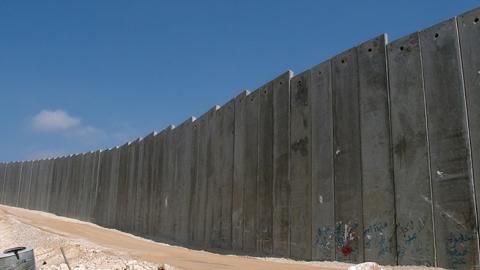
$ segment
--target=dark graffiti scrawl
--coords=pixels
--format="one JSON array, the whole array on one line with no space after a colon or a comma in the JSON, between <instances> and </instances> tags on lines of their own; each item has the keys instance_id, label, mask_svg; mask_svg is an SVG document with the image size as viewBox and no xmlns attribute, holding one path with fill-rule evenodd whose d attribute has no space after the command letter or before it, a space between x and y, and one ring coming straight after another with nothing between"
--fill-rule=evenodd
<instances>
[{"instance_id":1,"label":"dark graffiti scrawl","mask_svg":"<svg viewBox=\"0 0 480 270\"><path fill-rule=\"evenodd\" d=\"M388 222L379 222L381 223L376 223L368 226L364 231L364 248L369 249L375 246L379 248L378 256L383 256L391 252L391 244L392 238L387 236Z\"/></svg>"}]
</instances>

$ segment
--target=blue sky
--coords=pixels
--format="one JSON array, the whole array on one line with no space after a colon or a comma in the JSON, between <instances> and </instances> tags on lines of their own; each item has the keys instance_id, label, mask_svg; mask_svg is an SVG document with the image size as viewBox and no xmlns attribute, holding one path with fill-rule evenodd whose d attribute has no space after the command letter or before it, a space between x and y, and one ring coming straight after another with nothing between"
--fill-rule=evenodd
<instances>
[{"instance_id":1,"label":"blue sky","mask_svg":"<svg viewBox=\"0 0 480 270\"><path fill-rule=\"evenodd\" d=\"M320 1L259 1L95 1L91 0L77 1L0 0L0 161L32 159L82 152L119 145L129 140L180 122L190 116L198 116L216 104L223 104L244 89L254 89L288 69L298 73L346 49L382 33L388 33L390 41L424 28L478 6L479 1Z\"/></svg>"}]
</instances>

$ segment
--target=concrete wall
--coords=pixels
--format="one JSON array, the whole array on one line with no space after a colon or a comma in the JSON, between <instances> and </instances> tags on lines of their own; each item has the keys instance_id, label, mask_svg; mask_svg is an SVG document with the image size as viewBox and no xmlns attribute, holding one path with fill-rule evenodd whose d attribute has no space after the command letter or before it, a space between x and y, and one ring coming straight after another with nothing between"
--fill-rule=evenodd
<instances>
[{"instance_id":1,"label":"concrete wall","mask_svg":"<svg viewBox=\"0 0 480 270\"><path fill-rule=\"evenodd\" d=\"M469 270L479 264L478 212L480 195L480 46L480 8L388 44L385 34L369 40L295 76L288 71L252 92L245 91L221 107L215 106L197 119L191 118L182 123L116 148L51 159L0 164L0 203L48 212L92 222L157 240L176 243L194 248L241 254L287 257L305 260L335 260L349 262L376 261L383 264L417 264Z\"/></svg>"}]
</instances>

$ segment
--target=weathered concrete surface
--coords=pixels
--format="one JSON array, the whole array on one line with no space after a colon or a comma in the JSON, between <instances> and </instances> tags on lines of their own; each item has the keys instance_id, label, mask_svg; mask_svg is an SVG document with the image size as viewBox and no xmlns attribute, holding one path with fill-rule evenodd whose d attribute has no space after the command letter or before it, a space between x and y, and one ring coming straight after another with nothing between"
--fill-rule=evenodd
<instances>
[{"instance_id":1,"label":"weathered concrete surface","mask_svg":"<svg viewBox=\"0 0 480 270\"><path fill-rule=\"evenodd\" d=\"M11 205L15 205L17 203L18 193L20 185L19 184L19 180L21 176L21 174L23 163L19 162L13 162L15 163L10 163L7 169L5 176L5 180L4 187L5 185L4 203Z\"/></svg>"},{"instance_id":2,"label":"weathered concrete surface","mask_svg":"<svg viewBox=\"0 0 480 270\"><path fill-rule=\"evenodd\" d=\"M6 191L5 185L6 173L8 167L8 163L4 163L0 164L0 188L1 186L0 195L0 201L3 205L5 203L4 198Z\"/></svg>"},{"instance_id":3,"label":"weathered concrete surface","mask_svg":"<svg viewBox=\"0 0 480 270\"><path fill-rule=\"evenodd\" d=\"M26 162L22 162L23 166L22 167L22 172L19 178L18 191L17 199L16 204L20 207L25 208L27 207L28 199L30 195L29 189L31 184L31 177L33 161L27 161Z\"/></svg>"},{"instance_id":4,"label":"weathered concrete surface","mask_svg":"<svg viewBox=\"0 0 480 270\"><path fill-rule=\"evenodd\" d=\"M478 8L457 17L457 24L459 35L465 90L466 97L470 140L473 170L477 208L477 227L478 225L478 204L480 201L480 118L480 92L478 91L480 83L479 77L480 65L480 48L477 43L480 39L480 9Z\"/></svg>"},{"instance_id":5,"label":"weathered concrete surface","mask_svg":"<svg viewBox=\"0 0 480 270\"><path fill-rule=\"evenodd\" d=\"M206 227L206 207L208 198L207 187L207 160L208 138L208 125L210 112L207 112L195 121L196 140L197 150L197 156L196 163L197 171L196 175L192 213L191 219L192 219L193 230L191 231L192 237L191 244L197 247L204 247L206 243L205 235Z\"/></svg>"},{"instance_id":6,"label":"weathered concrete surface","mask_svg":"<svg viewBox=\"0 0 480 270\"><path fill-rule=\"evenodd\" d=\"M99 173L98 186L96 194L96 204L94 210L94 219L96 223L101 225L108 228L109 221L109 217L113 211L109 211L110 190L109 191L110 183L110 177L112 161L112 150L104 150L100 159L100 166Z\"/></svg>"},{"instance_id":7,"label":"weathered concrete surface","mask_svg":"<svg viewBox=\"0 0 480 270\"><path fill-rule=\"evenodd\" d=\"M148 222L147 235L151 238L155 238L160 236L159 233L161 229L159 225L160 225L160 220L161 212L163 211L162 206L163 206L162 201L161 195L162 189L162 180L161 176L162 170L163 154L165 147L165 135L166 131L164 130L159 133L154 133L152 145L153 149L151 164L151 175L149 203L148 214ZM120 161L120 167L122 162L122 155Z\"/></svg>"},{"instance_id":8,"label":"weathered concrete surface","mask_svg":"<svg viewBox=\"0 0 480 270\"><path fill-rule=\"evenodd\" d=\"M235 119L234 166L233 191L232 204L232 249L238 251L243 250L243 243L244 239L243 235L244 229L244 189L245 179L248 177L247 172L247 165L244 160L248 159L246 147L247 143L246 108L247 93L246 91L235 98Z\"/></svg>"},{"instance_id":9,"label":"weathered concrete surface","mask_svg":"<svg viewBox=\"0 0 480 270\"><path fill-rule=\"evenodd\" d=\"M364 251L365 261L375 261L381 264L390 265L396 264L397 253L396 248L395 217L395 199L393 174L391 157L390 126L388 99L388 85L386 59L386 46L387 38L385 34L359 45L357 49L359 71L359 92L362 165L362 186L364 234Z\"/></svg>"},{"instance_id":10,"label":"weathered concrete surface","mask_svg":"<svg viewBox=\"0 0 480 270\"><path fill-rule=\"evenodd\" d=\"M426 98L427 121L430 150L435 222L435 233L437 260L438 266L449 268L469 268L478 264L478 235L471 159L470 152L470 142L465 104L465 96L458 38L457 27L455 19L451 19L420 32L420 38Z\"/></svg>"},{"instance_id":11,"label":"weathered concrete surface","mask_svg":"<svg viewBox=\"0 0 480 270\"><path fill-rule=\"evenodd\" d=\"M289 179L290 161L290 122L289 118L290 106L290 80L292 76L292 72L288 71L280 76L274 81L273 88L273 174L273 222L272 226L273 244L273 255L277 256L286 257L290 257L290 212L289 208L290 194L290 183Z\"/></svg>"},{"instance_id":12,"label":"weathered concrete surface","mask_svg":"<svg viewBox=\"0 0 480 270\"><path fill-rule=\"evenodd\" d=\"M257 201L256 210L257 208L256 218L257 222L256 227L256 244L257 254L265 256L272 254L273 244L272 240L273 236L272 228L273 224L273 139L273 87L276 82L271 82L256 90L259 92L258 109L258 162L257 185Z\"/></svg>"},{"instance_id":13,"label":"weathered concrete surface","mask_svg":"<svg viewBox=\"0 0 480 270\"><path fill-rule=\"evenodd\" d=\"M343 53L332 59L332 80L334 124L334 145L335 155L334 159L335 173L335 221L336 251L336 260L355 263L363 261L363 216L361 156L360 126L359 95L357 52L355 48Z\"/></svg>"},{"instance_id":14,"label":"weathered concrete surface","mask_svg":"<svg viewBox=\"0 0 480 270\"><path fill-rule=\"evenodd\" d=\"M195 173L193 163L195 160L192 154L194 150L194 145L192 139L192 125L193 119L190 118L176 128L177 132L176 156L175 177L175 184L174 193L176 198L175 202L177 208L174 216L175 228L175 240L181 243L188 243L189 215L191 184L193 178Z\"/></svg>"},{"instance_id":15,"label":"weathered concrete surface","mask_svg":"<svg viewBox=\"0 0 480 270\"><path fill-rule=\"evenodd\" d=\"M159 231L159 237L164 239L168 239L170 233L168 228L169 210L169 198L171 190L169 182L172 181L169 177L169 172L171 168L170 162L172 157L171 149L173 146L173 138L172 134L173 130L173 126L170 126L165 132L164 152L162 153L161 176L161 199L162 209L160 210Z\"/></svg>"},{"instance_id":16,"label":"weathered concrete surface","mask_svg":"<svg viewBox=\"0 0 480 270\"><path fill-rule=\"evenodd\" d=\"M230 250L232 246L232 203L234 168L234 139L235 117L235 100L232 99L217 111L215 140L216 142L215 163L219 166L215 166L216 183L217 191L220 196L218 205L219 217L217 221L219 230L219 248L227 250Z\"/></svg>"},{"instance_id":17,"label":"weathered concrete surface","mask_svg":"<svg viewBox=\"0 0 480 270\"><path fill-rule=\"evenodd\" d=\"M397 231L397 241L398 263L402 265L422 265L435 266L435 260L431 189L431 181L429 165L430 160L427 135L422 67L418 32L388 44L389 83L390 87L392 140L395 182L395 192Z\"/></svg>"},{"instance_id":18,"label":"weathered concrete surface","mask_svg":"<svg viewBox=\"0 0 480 270\"><path fill-rule=\"evenodd\" d=\"M311 185L312 178L311 149L311 114L310 91L311 93L310 71L307 71L292 78L291 82L290 131L290 189L290 256L293 258L310 260L312 256L311 233L311 214L312 210L311 199L312 192Z\"/></svg>"},{"instance_id":19,"label":"weathered concrete surface","mask_svg":"<svg viewBox=\"0 0 480 270\"><path fill-rule=\"evenodd\" d=\"M117 195L119 199L117 203L116 212L116 228L123 230L125 230L128 217L127 216L128 199L128 157L129 149L130 145L128 143L119 147L119 163L118 180ZM89 163L87 167L90 172L92 171L91 166L92 166L91 159L91 154L89 158ZM91 178L91 173L89 174Z\"/></svg>"},{"instance_id":20,"label":"weathered concrete surface","mask_svg":"<svg viewBox=\"0 0 480 270\"><path fill-rule=\"evenodd\" d=\"M33 161L32 163L32 167L31 178L28 196L27 203L25 207L25 208L38 210L40 196L45 196L45 195L38 192L38 185L39 179L38 170L40 161ZM2 184L2 178L3 176L2 165L0 165L0 187ZM0 193L0 199L1 197L1 191Z\"/></svg>"},{"instance_id":21,"label":"weathered concrete surface","mask_svg":"<svg viewBox=\"0 0 480 270\"><path fill-rule=\"evenodd\" d=\"M216 190L215 175L215 170L218 169L218 164L216 164L214 155L215 151L215 137L217 118L219 106L214 106L209 112L207 135L207 152L206 156L207 160L206 172L207 192L207 197L206 212L205 216L206 220L205 227L205 247L214 248L218 248L219 238L219 223L217 220L219 216L217 215L219 206L220 196Z\"/></svg>"},{"instance_id":22,"label":"weathered concrete surface","mask_svg":"<svg viewBox=\"0 0 480 270\"><path fill-rule=\"evenodd\" d=\"M333 109L332 82L331 61L326 61L311 69L311 96L312 162L312 260L335 260L335 223L334 200L334 148Z\"/></svg>"}]
</instances>

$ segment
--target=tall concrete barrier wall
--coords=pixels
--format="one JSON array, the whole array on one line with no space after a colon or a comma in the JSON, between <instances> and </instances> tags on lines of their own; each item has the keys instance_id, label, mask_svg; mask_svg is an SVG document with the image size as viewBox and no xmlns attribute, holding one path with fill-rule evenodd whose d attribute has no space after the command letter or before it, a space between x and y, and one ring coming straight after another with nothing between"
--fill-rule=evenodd
<instances>
[{"instance_id":1,"label":"tall concrete barrier wall","mask_svg":"<svg viewBox=\"0 0 480 270\"><path fill-rule=\"evenodd\" d=\"M215 106L197 119L191 118L180 124L115 148L43 160L0 163L0 204L43 211L87 221L161 241L171 242L190 247L228 253L283 257L305 260L335 260L349 262L375 261L383 264L422 265L461 269L471 269L479 265L478 213L480 196L480 38L480 8L389 43L385 35L380 35L296 75L288 71L252 92L245 91L222 106Z\"/></svg>"}]
</instances>

